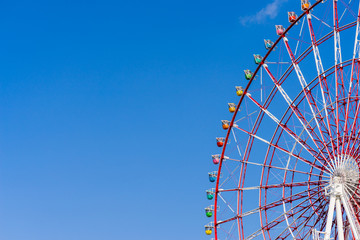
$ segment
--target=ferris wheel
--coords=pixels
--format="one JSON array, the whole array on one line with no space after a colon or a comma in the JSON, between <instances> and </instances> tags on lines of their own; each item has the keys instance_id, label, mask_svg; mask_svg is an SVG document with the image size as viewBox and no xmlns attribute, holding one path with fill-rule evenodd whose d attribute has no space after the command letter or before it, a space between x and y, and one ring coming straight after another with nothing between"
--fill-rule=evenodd
<instances>
[{"instance_id":1,"label":"ferris wheel","mask_svg":"<svg viewBox=\"0 0 360 240\"><path fill-rule=\"evenodd\" d=\"M236 95L232 98L235 103L228 103L229 111L233 114L221 121L224 135L216 138L219 151L211 156L216 168L208 174L212 187L206 193L210 203L205 209L206 215L210 223L205 226L205 233L216 240L239 239L340 239L360 239L360 101L359 97L360 83L360 0L320 0L311 2L307 0L298 0L298 11L289 11L287 17L289 27L277 24L274 29L274 38L265 39L263 54L255 53L254 58L256 69L244 70L244 78L236 88Z\"/></svg>"}]
</instances>

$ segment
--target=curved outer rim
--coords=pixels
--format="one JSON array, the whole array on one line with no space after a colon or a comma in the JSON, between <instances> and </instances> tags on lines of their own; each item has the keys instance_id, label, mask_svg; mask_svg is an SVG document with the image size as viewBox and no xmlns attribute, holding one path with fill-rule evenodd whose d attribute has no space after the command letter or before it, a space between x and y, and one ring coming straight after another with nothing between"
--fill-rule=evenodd
<instances>
[{"instance_id":1,"label":"curved outer rim","mask_svg":"<svg viewBox=\"0 0 360 240\"><path fill-rule=\"evenodd\" d=\"M227 132L225 140L220 159L220 161L218 169L218 176L221 172L221 169L224 156L227 144L233 125L241 104L248 90L259 70L265 62L265 61L270 54L273 50L279 43L281 41L282 37L286 35L291 28L310 11L319 4L323 2L323 0L317 0L317 2L312 5L307 11L305 11L288 27L286 29L282 35L278 37L278 38L271 48L268 51L256 69L252 77L249 81L245 89L243 94L240 99L232 118L229 128ZM214 209L215 209L214 214L214 230L215 240L218 240L217 233L217 213L216 208L217 210L218 191L219 181L219 177L217 177L215 190Z\"/></svg>"}]
</instances>

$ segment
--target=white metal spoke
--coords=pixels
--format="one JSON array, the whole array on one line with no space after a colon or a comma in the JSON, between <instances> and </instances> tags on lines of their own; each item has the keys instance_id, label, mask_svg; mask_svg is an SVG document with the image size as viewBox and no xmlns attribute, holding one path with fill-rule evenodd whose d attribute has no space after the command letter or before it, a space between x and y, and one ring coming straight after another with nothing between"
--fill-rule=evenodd
<instances>
[{"instance_id":1,"label":"white metal spoke","mask_svg":"<svg viewBox=\"0 0 360 240\"><path fill-rule=\"evenodd\" d=\"M339 20L340 23L342 19L346 12L346 11L350 10L349 11L352 15L353 13L351 10L350 8L349 10L349 6L343 2L343 5L346 7L343 12ZM353 0L350 0L348 4L350 4L352 1Z\"/></svg>"},{"instance_id":2,"label":"white metal spoke","mask_svg":"<svg viewBox=\"0 0 360 240\"><path fill-rule=\"evenodd\" d=\"M232 208L228 202L220 195L222 194L218 194L218 195L222 200L235 215L236 213Z\"/></svg>"},{"instance_id":3,"label":"white metal spoke","mask_svg":"<svg viewBox=\"0 0 360 240\"><path fill-rule=\"evenodd\" d=\"M321 186L329 181L327 180L319 180L317 181L298 182L292 183L284 183L271 185L257 186L245 187L230 189L218 189L218 192L224 192L243 191L253 190L264 189L280 188L291 187L295 187L306 186L311 185L311 186L315 185L317 186ZM320 182L323 184L319 184ZM326 182L324 183L321 182Z\"/></svg>"},{"instance_id":4,"label":"white metal spoke","mask_svg":"<svg viewBox=\"0 0 360 240\"><path fill-rule=\"evenodd\" d=\"M234 159L229 158L228 160L244 163L249 164L256 166L267 168L272 168L287 171L295 173L305 174L311 176L315 176L319 177L330 178L329 176L316 174L312 173L306 172L301 171L288 168L280 167L272 165L267 165L259 163L252 162L250 161L246 161L242 160Z\"/></svg>"},{"instance_id":5,"label":"white metal spoke","mask_svg":"<svg viewBox=\"0 0 360 240\"><path fill-rule=\"evenodd\" d=\"M322 98L323 108L325 112L327 131L330 137L332 138L331 129L329 118L328 110L328 106L326 102L323 83L323 80L327 80L326 79L320 53L320 52L316 43L315 33L314 32L311 20L311 14L307 12L307 19L309 31L311 39L314 56L315 64L316 66L319 83ZM333 142L331 141L332 150L335 155L335 148ZM328 94L328 96L330 103L332 102L330 94ZM334 154L334 158L335 160L335 156Z\"/></svg>"},{"instance_id":6,"label":"white metal spoke","mask_svg":"<svg viewBox=\"0 0 360 240\"><path fill-rule=\"evenodd\" d=\"M313 107L310 101L309 96L310 90L301 70L298 64L295 59L295 57L293 54L289 45L289 40L285 37L281 38L283 39L285 45L289 56L292 62L295 71L305 96L309 107L310 108L317 127L320 133L322 139L322 143L323 143L329 156L329 158L331 154L326 145L325 142L322 130L321 129L315 112ZM334 169L335 166L331 158L330 159L331 163L329 163L330 168ZM311 138L316 146L320 149L312 137ZM322 151L320 151L321 155L326 159L327 159L324 155ZM317 108L317 112L320 114L319 110Z\"/></svg>"},{"instance_id":7,"label":"white metal spoke","mask_svg":"<svg viewBox=\"0 0 360 240\"><path fill-rule=\"evenodd\" d=\"M328 24L316 16L317 15L312 14L311 16L315 18L315 19L319 21L330 29L333 29L333 27L332 27Z\"/></svg>"},{"instance_id":8,"label":"white metal spoke","mask_svg":"<svg viewBox=\"0 0 360 240\"><path fill-rule=\"evenodd\" d=\"M294 106L293 102L286 92L278 82L268 68L266 64L264 64L263 67L281 94L288 105L292 110L294 114L297 118L298 120L301 124L303 128L307 133L310 137L315 145L319 148L311 133L309 131L307 127L309 125L305 118L304 117L300 117L295 105ZM332 164L328 164L333 171L335 165L331 157L330 160ZM314 119L317 124L318 128L322 136L322 132L318 123L318 122L315 115ZM325 148L326 148L329 155L330 157L330 153L327 148L326 144L324 144ZM322 142L324 143L325 141L323 135L322 138ZM315 136L318 138L317 134L314 131ZM326 159L325 155L322 156Z\"/></svg>"},{"instance_id":9,"label":"white metal spoke","mask_svg":"<svg viewBox=\"0 0 360 240\"><path fill-rule=\"evenodd\" d=\"M342 61L341 46L340 39L340 35L338 19L337 2L337 0L333 0L333 25L334 47L334 58L335 74L334 72L335 78L335 98L336 105L335 103L336 109L336 131L337 136L336 138L337 146L338 152L340 148L339 143L340 134L339 123L339 97L340 99L339 92L339 71L341 75ZM336 165L339 166L339 163Z\"/></svg>"},{"instance_id":10,"label":"white metal spoke","mask_svg":"<svg viewBox=\"0 0 360 240\"><path fill-rule=\"evenodd\" d=\"M236 136L234 132L234 128L231 129L231 130L235 141L238 152L240 157L242 157L242 156L238 142Z\"/></svg>"},{"instance_id":11,"label":"white metal spoke","mask_svg":"<svg viewBox=\"0 0 360 240\"><path fill-rule=\"evenodd\" d=\"M299 34L299 40L302 34L303 29L304 27L305 19L303 19L301 26L301 28ZM298 40L296 46L295 50L295 54L296 56L298 49L300 40L299 42ZM290 62L289 64L291 64Z\"/></svg>"},{"instance_id":12,"label":"white metal spoke","mask_svg":"<svg viewBox=\"0 0 360 240\"><path fill-rule=\"evenodd\" d=\"M277 118L261 105L254 100L251 96L248 97L267 115L290 136L299 144L309 153L321 164L330 172L332 172L332 169L329 169L328 166L324 165L314 154L312 151L316 151L312 149L311 150L303 144L306 144L300 140L297 136L294 136L294 133L290 132L290 130L284 125L286 124L280 123L280 122ZM322 152L319 153L322 155L324 160L326 161L326 157L324 156ZM311 135L309 137L311 138L314 143L315 141Z\"/></svg>"}]
</instances>

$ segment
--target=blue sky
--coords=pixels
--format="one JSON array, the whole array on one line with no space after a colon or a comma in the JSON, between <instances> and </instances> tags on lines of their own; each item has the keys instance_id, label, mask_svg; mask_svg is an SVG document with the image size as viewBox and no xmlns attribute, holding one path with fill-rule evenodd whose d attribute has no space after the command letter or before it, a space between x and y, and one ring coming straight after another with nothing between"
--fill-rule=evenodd
<instances>
[{"instance_id":1,"label":"blue sky","mask_svg":"<svg viewBox=\"0 0 360 240\"><path fill-rule=\"evenodd\" d=\"M0 18L1 25L0 72L0 240L33 240L158 239L197 239L206 238L203 227L209 220L205 218L204 209L210 202L206 200L205 189L212 187L207 178L207 172L215 170L209 155L217 153L215 137L224 135L219 120L232 117L227 110L227 102L237 102L234 85L244 84L243 69L254 67L251 53L265 53L263 38L275 39L274 25L280 22L287 26L286 15L290 3L278 0L266 8L269 1L138 1L79 1L20 1L2 3ZM297 3L294 9L300 13Z\"/></svg>"}]
</instances>

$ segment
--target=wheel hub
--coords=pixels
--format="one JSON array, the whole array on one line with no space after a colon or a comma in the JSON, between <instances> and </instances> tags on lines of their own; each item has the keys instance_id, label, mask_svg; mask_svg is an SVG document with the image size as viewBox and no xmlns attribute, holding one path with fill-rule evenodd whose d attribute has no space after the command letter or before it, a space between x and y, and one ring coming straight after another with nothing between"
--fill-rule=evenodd
<instances>
[{"instance_id":1,"label":"wheel hub","mask_svg":"<svg viewBox=\"0 0 360 240\"><path fill-rule=\"evenodd\" d=\"M336 166L334 170L333 174L331 178L332 182L340 184L343 184L345 187L353 189L356 188L359 182L359 168L356 161L353 157L346 155L341 155L339 159L339 166Z\"/></svg>"}]
</instances>

